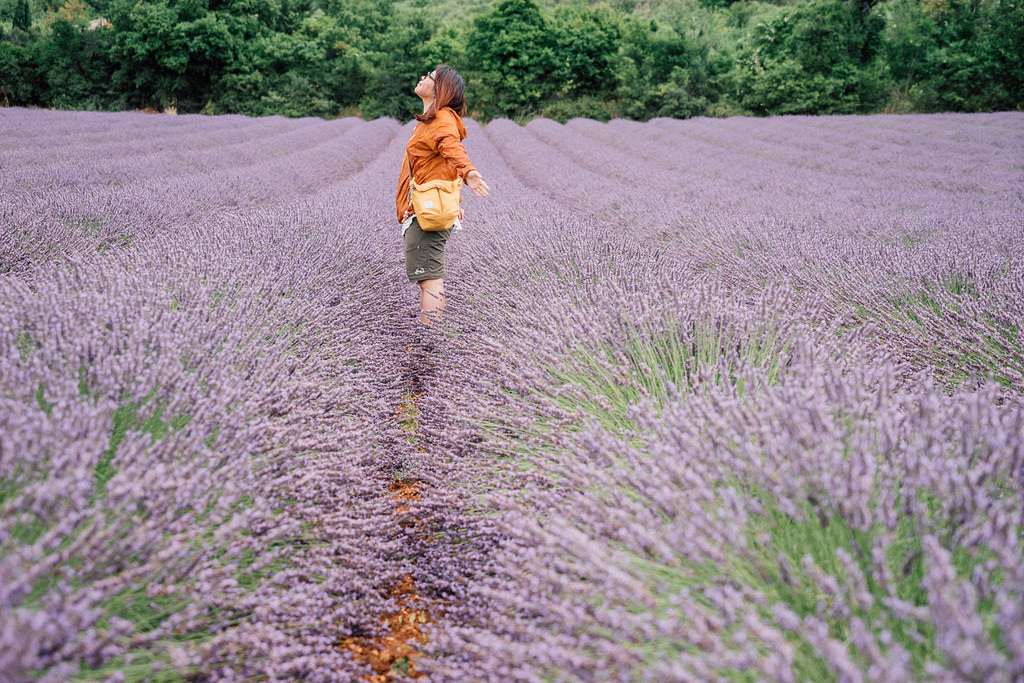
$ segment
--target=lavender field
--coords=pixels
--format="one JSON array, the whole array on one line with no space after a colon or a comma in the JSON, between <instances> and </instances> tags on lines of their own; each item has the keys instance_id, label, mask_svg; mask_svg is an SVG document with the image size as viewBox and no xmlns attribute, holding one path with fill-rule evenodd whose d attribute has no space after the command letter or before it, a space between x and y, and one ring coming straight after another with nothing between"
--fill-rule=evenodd
<instances>
[{"instance_id":1,"label":"lavender field","mask_svg":"<svg viewBox=\"0 0 1024 683\"><path fill-rule=\"evenodd\" d=\"M611 121L468 123L467 151L492 188L488 199L465 195L466 227L448 242L448 312L417 341L416 288L406 280L393 201L403 148L413 126L392 121L170 116L0 109L0 681L872 681L1021 681L1024 670L1024 114ZM395 649L399 620L410 621L407 643Z\"/></svg>"}]
</instances>

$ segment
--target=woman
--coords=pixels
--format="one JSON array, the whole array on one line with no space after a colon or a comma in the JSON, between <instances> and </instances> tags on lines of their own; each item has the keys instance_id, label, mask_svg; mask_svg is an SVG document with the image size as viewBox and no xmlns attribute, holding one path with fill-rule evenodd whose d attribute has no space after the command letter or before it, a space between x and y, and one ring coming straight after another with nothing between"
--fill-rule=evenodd
<instances>
[{"instance_id":1,"label":"woman","mask_svg":"<svg viewBox=\"0 0 1024 683\"><path fill-rule=\"evenodd\" d=\"M461 228L461 221L447 231L425 232L418 225L409 197L409 172L419 181L461 179L477 196L487 197L489 190L480 173L473 166L462 144L467 132L460 118L466 114L465 81L456 71L444 65L439 65L436 70L421 78L414 91L423 101L423 113L414 117L419 121L407 145L400 175L396 203L398 219L403 225L404 249L408 278L420 286L420 322L429 325L431 316L440 314L444 307L445 244L452 230ZM460 211L460 220L465 215Z\"/></svg>"}]
</instances>

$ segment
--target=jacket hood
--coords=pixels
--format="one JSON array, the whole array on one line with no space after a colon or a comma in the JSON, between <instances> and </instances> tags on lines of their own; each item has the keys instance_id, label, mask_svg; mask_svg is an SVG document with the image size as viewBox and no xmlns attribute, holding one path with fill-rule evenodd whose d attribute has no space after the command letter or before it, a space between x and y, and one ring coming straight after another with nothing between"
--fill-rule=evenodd
<instances>
[{"instance_id":1,"label":"jacket hood","mask_svg":"<svg viewBox=\"0 0 1024 683\"><path fill-rule=\"evenodd\" d=\"M447 115L454 119L461 140L467 138L467 130L464 125L461 117L450 107L444 107L437 115Z\"/></svg>"}]
</instances>

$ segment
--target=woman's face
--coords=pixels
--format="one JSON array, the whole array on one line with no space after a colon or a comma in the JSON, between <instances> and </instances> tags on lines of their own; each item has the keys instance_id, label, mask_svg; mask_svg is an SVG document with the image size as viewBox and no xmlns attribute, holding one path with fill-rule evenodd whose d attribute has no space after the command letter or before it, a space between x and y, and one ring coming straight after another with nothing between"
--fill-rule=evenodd
<instances>
[{"instance_id":1,"label":"woman's face","mask_svg":"<svg viewBox=\"0 0 1024 683\"><path fill-rule=\"evenodd\" d=\"M414 91L417 95L423 99L433 99L435 94L435 89L434 72L432 71L421 78L417 84Z\"/></svg>"}]
</instances>

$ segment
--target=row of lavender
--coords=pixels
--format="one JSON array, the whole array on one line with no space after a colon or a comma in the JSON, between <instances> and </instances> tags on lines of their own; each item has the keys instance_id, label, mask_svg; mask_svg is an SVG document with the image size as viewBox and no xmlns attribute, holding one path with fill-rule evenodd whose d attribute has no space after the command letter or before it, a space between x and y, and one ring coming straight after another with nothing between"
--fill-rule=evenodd
<instances>
[{"instance_id":1,"label":"row of lavender","mask_svg":"<svg viewBox=\"0 0 1024 683\"><path fill-rule=\"evenodd\" d=\"M530 123L523 129L501 120L470 131L470 155L497 177L488 204L470 201L468 233L452 243L451 326L459 332L432 402L437 415L459 415L448 434L467 487L479 492L481 510L498 510L506 533L494 575L478 578L471 603L490 602L489 619L438 633L430 646L442 680L465 678L587 680L1017 680L1024 675L1024 495L1024 415L1020 328L1024 319L1024 216L1021 114L990 116L695 121Z\"/></svg>"},{"instance_id":2,"label":"row of lavender","mask_svg":"<svg viewBox=\"0 0 1024 683\"><path fill-rule=\"evenodd\" d=\"M467 196L468 227L449 242L449 317L433 331L433 355L406 354L414 323L389 208L404 137L394 122L340 123L305 155L283 152L271 129L303 148L302 122L15 112L18 116L60 117L66 150L10 118L0 120L24 142L0 163L19 170L26 197L60 171L62 154L92 161L91 179L68 192L86 205L98 194L120 207L140 188L130 169L163 169L193 158L196 171L166 171L155 204L225 201L235 208L157 225L125 218L135 241L109 250L43 228L34 233L71 265L23 260L0 280L3 521L0 537L4 669L19 677L96 679L117 671L133 681L198 671L213 679L271 676L346 681L362 667L336 646L342 638L379 632L378 615L393 607L386 588L411 575L425 597L441 604L419 669L441 680L941 679L1011 679L1024 673L1020 478L1024 467L1020 366L1021 277L1019 116L612 122L470 125L469 152L495 191L485 202ZM395 525L383 492L395 476L428 485L409 513L416 533ZM418 447L398 432L394 412L412 386L423 388ZM150 155L124 141L135 135L165 147ZM984 333L1003 341L972 350L971 334ZM236 189L221 181L255 159ZM320 155L338 137L346 154ZM952 271L970 285L942 287ZM125 173L121 189L98 181Z\"/></svg>"},{"instance_id":3,"label":"row of lavender","mask_svg":"<svg viewBox=\"0 0 1024 683\"><path fill-rule=\"evenodd\" d=\"M1021 342L1024 224L1022 216L1020 159L1024 152L1019 113L979 117L951 115L924 118L882 117L826 119L656 121L643 125L619 120L606 125L580 120L563 127L540 119L522 129L504 121L488 126L488 135L528 185L559 203L570 204L600 223L662 248L682 279L712 279L755 292L767 282L783 279L814 296L827 297L832 312L853 306L858 320L875 319L909 362L943 366L943 374L956 383L970 376L994 374L1005 385L1024 390L1024 347Z\"/></svg>"},{"instance_id":4,"label":"row of lavender","mask_svg":"<svg viewBox=\"0 0 1024 683\"><path fill-rule=\"evenodd\" d=\"M155 119L139 113L101 114L9 109L0 116L0 135L11 142L4 151L0 179L0 273L27 273L36 263L60 261L88 251L124 248L159 232L195 230L252 208L262 208L339 183L375 159L394 136L398 124L387 119L361 125L355 118L329 122L316 119L248 119L239 116L207 121L191 116Z\"/></svg>"},{"instance_id":5,"label":"row of lavender","mask_svg":"<svg viewBox=\"0 0 1024 683\"><path fill-rule=\"evenodd\" d=\"M414 321L407 303L392 232L382 230L381 203L362 200L390 185L398 160L380 153L400 128L394 121L318 123L194 117L190 120L13 111L2 123L23 146L4 151L5 182L25 190L3 200L17 233L47 248L26 261L18 253L0 282L0 666L5 680L178 680L188 672L229 680L254 676L347 681L366 668L338 646L342 638L380 633L379 616L395 605L387 589L419 566L384 494L411 450L393 417L407 386L404 345ZM104 231L93 240L52 228L64 205L43 191L53 174L77 174L65 188L67 204L113 207L96 218L137 238L119 248L96 249L108 238ZM52 138L28 133L59 118ZM190 216L162 216L175 205L185 206ZM140 138L163 152L140 154ZM465 552L448 570L475 561ZM83 166L63 168L61 158L77 158ZM198 170L174 168L190 158ZM154 181L132 177L163 173ZM121 211L134 203L147 211ZM217 201L233 209L209 209Z\"/></svg>"}]
</instances>

